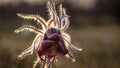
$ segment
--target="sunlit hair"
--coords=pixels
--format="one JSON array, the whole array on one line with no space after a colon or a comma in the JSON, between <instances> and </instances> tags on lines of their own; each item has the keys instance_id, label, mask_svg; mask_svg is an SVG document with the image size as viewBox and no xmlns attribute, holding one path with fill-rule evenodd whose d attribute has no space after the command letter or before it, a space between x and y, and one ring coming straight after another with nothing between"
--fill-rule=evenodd
<instances>
[{"instance_id":1,"label":"sunlit hair","mask_svg":"<svg viewBox=\"0 0 120 68\"><path fill-rule=\"evenodd\" d=\"M59 13L56 12L55 6L54 2L49 2L48 0L47 5L49 12L49 20L46 21L45 19L38 15L32 15L22 14L18 13L17 15L22 18L28 20L32 20L38 22L35 24L41 25L42 28L37 28L33 26L29 25L26 25L19 28L15 30L16 33L23 32L21 31L27 30L36 34L36 36L31 46L21 53L18 57L18 58L22 59L27 56L37 52L39 47L41 47L41 44L45 34L49 29L53 28L59 31L60 32L66 47L68 51L67 54L63 55L66 57L72 59L73 62L75 62L75 60L73 56L70 52L69 50L70 48L73 49L80 51L82 50L80 47L80 49L76 47L71 44L71 40L70 36L66 33L65 32L69 26L70 22L69 24L69 17L66 12L65 8L62 7L62 4L60 4L59 9ZM33 64L33 68L35 68L38 63L42 63L42 64L41 68L49 68L52 62L56 60L57 59L56 57L57 55L49 59L46 56L46 55L39 56L37 53L37 61L36 59L34 66Z\"/></svg>"}]
</instances>

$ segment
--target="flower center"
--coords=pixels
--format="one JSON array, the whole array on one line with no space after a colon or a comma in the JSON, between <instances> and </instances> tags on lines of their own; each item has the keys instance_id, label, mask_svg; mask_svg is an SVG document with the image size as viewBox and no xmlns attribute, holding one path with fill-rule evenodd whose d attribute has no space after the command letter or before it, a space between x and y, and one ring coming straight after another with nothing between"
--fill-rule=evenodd
<instances>
[{"instance_id":1,"label":"flower center","mask_svg":"<svg viewBox=\"0 0 120 68\"><path fill-rule=\"evenodd\" d=\"M55 44L51 44L46 48L46 52L53 54L51 55L55 55L59 52L58 51L59 48L57 43L53 43Z\"/></svg>"}]
</instances>

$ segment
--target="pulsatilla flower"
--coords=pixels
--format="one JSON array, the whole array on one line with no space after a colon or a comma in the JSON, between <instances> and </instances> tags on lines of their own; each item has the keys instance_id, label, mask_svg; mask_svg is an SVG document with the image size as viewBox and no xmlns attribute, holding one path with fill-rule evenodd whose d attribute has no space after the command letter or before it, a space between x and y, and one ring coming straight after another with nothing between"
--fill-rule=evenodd
<instances>
[{"instance_id":1,"label":"pulsatilla flower","mask_svg":"<svg viewBox=\"0 0 120 68\"><path fill-rule=\"evenodd\" d=\"M57 56L62 56L72 59L73 63L75 60L73 56L70 51L70 49L74 49L80 51L83 49L79 48L78 48L72 45L71 42L70 36L65 32L66 30L69 26L69 17L66 13L65 7L64 9L62 6L62 4L60 4L59 9L59 13L56 12L55 5L53 2L49 2L48 0L47 5L49 11L49 15L50 17L48 21L45 20L45 19L38 15L34 15L20 14L18 13L17 15L22 18L28 20L36 21L37 25L41 25L42 28L37 28L33 26L29 25L26 25L19 28L14 31L17 33L18 33L22 31L27 30L31 32L35 32L33 33L37 34L31 46L21 53L18 57L18 58L22 59L27 56L32 54L35 53L37 54L37 59L34 64L33 67L34 68L36 67L38 63L41 63L41 68L50 68L53 62L57 60Z\"/></svg>"}]
</instances>

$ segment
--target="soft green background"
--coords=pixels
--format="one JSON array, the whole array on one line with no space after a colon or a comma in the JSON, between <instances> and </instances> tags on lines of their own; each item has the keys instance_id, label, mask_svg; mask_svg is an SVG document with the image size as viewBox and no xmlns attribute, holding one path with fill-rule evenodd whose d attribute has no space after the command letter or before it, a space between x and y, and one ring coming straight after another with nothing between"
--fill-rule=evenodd
<instances>
[{"instance_id":1,"label":"soft green background","mask_svg":"<svg viewBox=\"0 0 120 68\"><path fill-rule=\"evenodd\" d=\"M66 31L71 35L72 41L72 42L76 47L80 47L83 48L83 51L79 52L73 50L73 53L76 58L76 62L74 63L69 59L63 58L65 57L60 57L58 63L54 64L52 68L120 68L120 17L119 13L120 13L118 6L120 6L120 4L118 0L83 0L59 0L55 0L57 7L59 3L63 3L63 7L67 8L68 13L71 17L70 18L71 23L69 29ZM16 14L17 13L35 14L39 14L47 19L48 19L48 17L46 5L45 1L39 0L24 0L26 1L14 0L9 1L5 0L0 0L0 68L32 68L33 62L36 59L35 54L31 56L29 56L22 60L18 60L17 57L20 53L30 46L36 34L25 31L19 34L14 34L14 30L23 25L29 23L35 25L29 21L25 21L17 17ZM92 5L91 7L91 3L92 1Z\"/></svg>"}]
</instances>

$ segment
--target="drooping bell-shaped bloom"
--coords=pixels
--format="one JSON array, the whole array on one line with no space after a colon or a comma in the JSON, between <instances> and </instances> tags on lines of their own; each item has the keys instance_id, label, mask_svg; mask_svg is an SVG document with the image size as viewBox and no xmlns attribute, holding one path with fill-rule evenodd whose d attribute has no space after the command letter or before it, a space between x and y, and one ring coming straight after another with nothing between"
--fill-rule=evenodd
<instances>
[{"instance_id":1,"label":"drooping bell-shaped bloom","mask_svg":"<svg viewBox=\"0 0 120 68\"><path fill-rule=\"evenodd\" d=\"M41 45L38 49L38 53L40 57L43 55L47 56L49 58L55 57L57 55L64 55L68 53L68 51L65 45L65 43L61 34L57 33L54 33L49 35L47 34L46 34L42 41L40 45ZM53 30L55 30L54 28Z\"/></svg>"}]
</instances>

